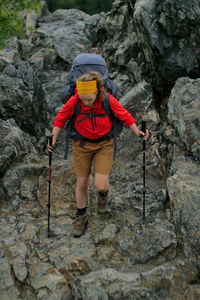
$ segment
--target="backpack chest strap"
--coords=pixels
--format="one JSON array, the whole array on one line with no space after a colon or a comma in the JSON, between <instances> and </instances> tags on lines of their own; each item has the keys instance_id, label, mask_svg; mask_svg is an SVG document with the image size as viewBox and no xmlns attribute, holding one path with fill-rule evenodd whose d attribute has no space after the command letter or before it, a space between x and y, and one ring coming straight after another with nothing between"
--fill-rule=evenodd
<instances>
[{"instance_id":1,"label":"backpack chest strap","mask_svg":"<svg viewBox=\"0 0 200 300\"><path fill-rule=\"evenodd\" d=\"M84 117L79 120L78 119L78 123L79 123L88 118L92 119L98 117L104 117L108 114L107 113L101 114L96 114L95 112L91 111L88 113L78 113L81 115L85 115L85 117Z\"/></svg>"},{"instance_id":2,"label":"backpack chest strap","mask_svg":"<svg viewBox=\"0 0 200 300\"><path fill-rule=\"evenodd\" d=\"M77 121L79 123L88 118L90 118L92 122L93 131L94 133L94 128L96 125L96 117L105 117L107 114L106 113L102 114L97 114L91 110L89 113L80 113L80 115L82 115L86 116Z\"/></svg>"}]
</instances>

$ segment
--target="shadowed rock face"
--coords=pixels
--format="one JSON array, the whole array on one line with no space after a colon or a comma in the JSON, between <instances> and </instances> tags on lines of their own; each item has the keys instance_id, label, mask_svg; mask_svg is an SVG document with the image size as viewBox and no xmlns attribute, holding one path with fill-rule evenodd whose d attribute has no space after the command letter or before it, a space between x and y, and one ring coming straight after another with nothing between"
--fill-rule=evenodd
<instances>
[{"instance_id":1,"label":"shadowed rock face","mask_svg":"<svg viewBox=\"0 0 200 300\"><path fill-rule=\"evenodd\" d=\"M200 118L199 114L200 106L200 99L199 95L200 91L200 79L194 80L189 79L191 78L180 78L176 83L171 93L168 103L168 117L169 123L173 125L176 129L181 139L186 146L189 152L191 152L196 159L200 161L200 138L199 132L200 124Z\"/></svg>"},{"instance_id":2,"label":"shadowed rock face","mask_svg":"<svg viewBox=\"0 0 200 300\"><path fill-rule=\"evenodd\" d=\"M14 62L10 61L0 58L1 62L0 89L0 114L1 118L5 120L10 118L14 118L17 125L24 131L32 136L35 136L39 142L42 137L43 140L44 134L44 130L48 123L48 109L44 91L41 84L29 63L22 61L18 61Z\"/></svg>"},{"instance_id":3,"label":"shadowed rock face","mask_svg":"<svg viewBox=\"0 0 200 300\"><path fill-rule=\"evenodd\" d=\"M1 152L0 172L1 176L5 174L6 170L13 164L20 162L24 159L28 157L28 160L31 161L31 159L37 161L38 155L38 154L35 147L36 145L35 140L31 141L31 138L17 126L14 120L15 119L11 119L4 121L5 120L0 120L0 128L1 128L0 132L1 142L0 146Z\"/></svg>"},{"instance_id":4,"label":"shadowed rock face","mask_svg":"<svg viewBox=\"0 0 200 300\"><path fill-rule=\"evenodd\" d=\"M134 9L134 18L138 40L144 52L145 58L149 66L155 81L155 85L164 86L169 84L171 87L176 79L182 76L186 76L199 77L199 71L200 58L199 41L200 13L198 0L187 1L172 1L166 0L162 1L152 0L137 0Z\"/></svg>"},{"instance_id":5,"label":"shadowed rock face","mask_svg":"<svg viewBox=\"0 0 200 300\"><path fill-rule=\"evenodd\" d=\"M199 280L199 193L199 79L179 76L198 77L199 51L199 1L147 1L115 0L111 12L90 16L78 10L58 10L52 14L45 12L38 21L37 30L27 39L14 41L11 47L0 52L0 167L0 232L0 299L65 299L70 300L117 299L198 300L200 295ZM90 51L93 46L99 48L108 64L111 77L118 85L120 101L136 119L138 126L143 118L148 120L147 124L150 134L146 147L146 192L145 203L146 221L142 222L143 204L143 142L125 127L119 139L117 156L113 164L113 171L110 177L109 208L107 215L97 215L97 193L93 184L93 172L90 177L88 206L89 224L85 234L78 239L73 238L72 231L76 209L75 192L76 178L71 169L73 163L71 152L67 161L63 161L65 136L65 130L61 134L53 153L51 187L51 206L50 229L54 232L49 239L47 235L48 167L48 153L40 150L45 147L45 130L51 129L55 115L61 106L60 93L73 59L77 54ZM157 99L156 88L166 91L168 97Z\"/></svg>"}]
</instances>

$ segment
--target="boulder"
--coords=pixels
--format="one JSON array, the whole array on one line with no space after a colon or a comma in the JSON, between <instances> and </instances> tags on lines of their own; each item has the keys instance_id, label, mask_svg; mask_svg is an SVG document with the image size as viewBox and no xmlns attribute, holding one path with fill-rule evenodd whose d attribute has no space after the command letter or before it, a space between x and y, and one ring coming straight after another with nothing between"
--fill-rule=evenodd
<instances>
[{"instance_id":1,"label":"boulder","mask_svg":"<svg viewBox=\"0 0 200 300\"><path fill-rule=\"evenodd\" d=\"M14 119L10 119L5 121L0 119L0 175L2 176L8 170L11 165L27 160L30 162L38 162L39 160L38 154L36 148L37 145L33 138L32 140L29 135L22 131L15 123Z\"/></svg>"},{"instance_id":2,"label":"boulder","mask_svg":"<svg viewBox=\"0 0 200 300\"><path fill-rule=\"evenodd\" d=\"M120 104L126 108L134 117L137 113L138 116L139 114L141 118L144 113L145 113L153 109L153 102L154 104L153 97L153 93L151 85L144 81L141 81L120 99Z\"/></svg>"},{"instance_id":3,"label":"boulder","mask_svg":"<svg viewBox=\"0 0 200 300\"><path fill-rule=\"evenodd\" d=\"M70 65L75 57L82 52L90 51L91 45L84 33L85 23L89 16L83 12L77 9L63 10L59 9L52 14L42 18L42 22L39 22L38 34L43 35L53 40L53 46L56 52L66 63Z\"/></svg>"},{"instance_id":4,"label":"boulder","mask_svg":"<svg viewBox=\"0 0 200 300\"><path fill-rule=\"evenodd\" d=\"M35 203L37 200L37 192L39 185L39 177L45 170L44 166L37 164L23 164L21 163L7 170L3 179L2 182L3 189L6 195L6 199L9 203L13 209L19 209L20 206L25 206L25 202L30 203L33 207L38 208Z\"/></svg>"},{"instance_id":5,"label":"boulder","mask_svg":"<svg viewBox=\"0 0 200 300\"><path fill-rule=\"evenodd\" d=\"M199 265L200 242L199 241L200 231L199 227L200 219L200 187L199 183L200 173L199 166L188 157L185 156L180 150L175 147L173 161L169 178L167 180L167 186L170 200L170 204L172 215L173 221L175 225L176 231L178 233L185 255L191 260L195 261Z\"/></svg>"},{"instance_id":6,"label":"boulder","mask_svg":"<svg viewBox=\"0 0 200 300\"><path fill-rule=\"evenodd\" d=\"M126 299L132 300L141 299L159 299L157 300L168 299L175 300L181 296L181 299L186 300L187 296L185 289L186 287L180 273L175 267L167 265L161 265L163 266L156 267L149 271L139 273L133 272L126 273L117 271L111 268L89 273L91 274L78 277L76 281L75 298L77 300L85 299L86 300L100 299L104 300L113 299L117 300Z\"/></svg>"},{"instance_id":7,"label":"boulder","mask_svg":"<svg viewBox=\"0 0 200 300\"><path fill-rule=\"evenodd\" d=\"M180 138L185 145L187 149L196 159L200 161L200 117L199 113L200 109L200 79L193 80L187 77L185 78L179 78L171 92L168 102L168 121L177 131Z\"/></svg>"},{"instance_id":8,"label":"boulder","mask_svg":"<svg viewBox=\"0 0 200 300\"><path fill-rule=\"evenodd\" d=\"M38 79L29 63L19 60L15 62L10 61L4 58L0 57L0 72L1 70L0 79L0 114L2 119L14 118L15 121L18 127L25 132L35 137L39 143L44 143L44 131L48 124L48 110L45 93Z\"/></svg>"},{"instance_id":9,"label":"boulder","mask_svg":"<svg viewBox=\"0 0 200 300\"><path fill-rule=\"evenodd\" d=\"M187 0L180 0L176 1L166 0L161 1L153 0L139 0L135 2L134 13L134 21L136 28L137 36L140 46L143 50L146 62L147 62L154 78L154 87L159 86L172 86L176 79L182 76L190 76L195 77L199 76L200 50L199 45L200 15L200 5L198 0L191 0L189 4Z\"/></svg>"}]
</instances>

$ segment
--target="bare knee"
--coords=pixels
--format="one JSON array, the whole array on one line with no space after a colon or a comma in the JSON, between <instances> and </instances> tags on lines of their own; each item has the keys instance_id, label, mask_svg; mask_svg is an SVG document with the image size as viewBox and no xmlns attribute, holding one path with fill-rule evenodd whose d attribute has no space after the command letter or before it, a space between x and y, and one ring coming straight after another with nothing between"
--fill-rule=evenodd
<instances>
[{"instance_id":1,"label":"bare knee","mask_svg":"<svg viewBox=\"0 0 200 300\"><path fill-rule=\"evenodd\" d=\"M88 189L89 182L89 178L87 177L77 177L77 186L76 186L78 190L84 191Z\"/></svg>"},{"instance_id":2,"label":"bare knee","mask_svg":"<svg viewBox=\"0 0 200 300\"><path fill-rule=\"evenodd\" d=\"M108 177L109 177L108 175L96 174L95 175L95 186L98 191L103 192L107 191L109 186Z\"/></svg>"}]
</instances>

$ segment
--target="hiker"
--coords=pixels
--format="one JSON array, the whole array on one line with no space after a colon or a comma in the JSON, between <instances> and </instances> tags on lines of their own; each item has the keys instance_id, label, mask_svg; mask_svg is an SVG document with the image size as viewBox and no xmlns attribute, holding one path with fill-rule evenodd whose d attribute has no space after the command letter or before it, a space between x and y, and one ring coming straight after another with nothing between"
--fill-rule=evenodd
<instances>
[{"instance_id":1,"label":"hiker","mask_svg":"<svg viewBox=\"0 0 200 300\"><path fill-rule=\"evenodd\" d=\"M94 162L94 180L95 186L98 192L98 197L97 210L99 214L106 213L108 205L109 176L111 173L111 167L113 159L114 149L114 138L110 134L112 126L112 120L110 116L106 114L103 108L106 93L109 98L110 107L119 120L120 120L138 136L142 136L146 140L149 134L147 129L145 134L137 128L136 121L126 109L122 107L116 98L105 92L101 75L97 72L92 71L79 77L76 84L76 94L70 98L55 118L53 130L52 131L53 137L52 148L48 143L47 148L51 152L58 136L66 121L70 120L73 116L76 104L80 106L80 113L73 119L74 127L77 132L77 138L74 139L72 148L73 150L73 164L72 168L77 177L76 194L77 209L73 235L77 237L81 236L84 232L88 221L87 208L88 192L89 178L91 171L92 162Z\"/></svg>"}]
</instances>

